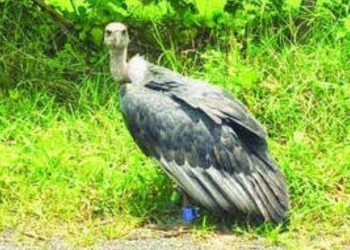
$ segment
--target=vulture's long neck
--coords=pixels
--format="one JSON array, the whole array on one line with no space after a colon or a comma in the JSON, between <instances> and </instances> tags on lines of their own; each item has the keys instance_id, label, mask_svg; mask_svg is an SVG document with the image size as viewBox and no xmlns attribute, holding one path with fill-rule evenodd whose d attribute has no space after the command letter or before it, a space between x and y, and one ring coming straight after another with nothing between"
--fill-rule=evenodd
<instances>
[{"instance_id":1,"label":"vulture's long neck","mask_svg":"<svg viewBox=\"0 0 350 250\"><path fill-rule=\"evenodd\" d=\"M124 82L129 81L127 66L128 66L127 61L127 48L125 48L121 50L110 50L110 68L112 75L113 76L115 80Z\"/></svg>"}]
</instances>

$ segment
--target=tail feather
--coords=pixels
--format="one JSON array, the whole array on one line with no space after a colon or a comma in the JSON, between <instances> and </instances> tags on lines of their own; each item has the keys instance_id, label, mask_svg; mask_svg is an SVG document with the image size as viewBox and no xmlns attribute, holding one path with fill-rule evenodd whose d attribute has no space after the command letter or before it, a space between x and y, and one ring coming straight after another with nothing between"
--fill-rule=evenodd
<instances>
[{"instance_id":1,"label":"tail feather","mask_svg":"<svg viewBox=\"0 0 350 250\"><path fill-rule=\"evenodd\" d=\"M289 207L289 203L286 186L282 176L279 172L267 167L265 162L255 158L252 162L254 166L252 173L229 173L222 169L211 167L204 169L199 167L193 168L187 163L179 167L175 162L170 162L162 161L163 165L167 172L182 188L186 193L196 201L211 210L218 211L224 211L233 215L240 211L245 214L261 217L267 221L278 222L282 221L286 216L286 212Z\"/></svg>"}]
</instances>

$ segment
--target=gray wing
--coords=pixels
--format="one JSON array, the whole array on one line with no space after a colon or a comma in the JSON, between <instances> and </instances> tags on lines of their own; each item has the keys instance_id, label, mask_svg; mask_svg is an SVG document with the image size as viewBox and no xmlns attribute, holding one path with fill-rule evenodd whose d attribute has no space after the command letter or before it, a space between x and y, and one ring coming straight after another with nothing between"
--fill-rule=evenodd
<instances>
[{"instance_id":1,"label":"gray wing","mask_svg":"<svg viewBox=\"0 0 350 250\"><path fill-rule=\"evenodd\" d=\"M264 129L254 117L250 113L248 109L238 100L221 88L209 84L205 82L185 77L177 73L156 65L149 64L149 77L146 78L144 83L146 87L159 91L185 102L193 108L200 110L210 117L215 123L220 124L225 120L229 120L253 134L262 139L266 139L266 133Z\"/></svg>"},{"instance_id":2,"label":"gray wing","mask_svg":"<svg viewBox=\"0 0 350 250\"><path fill-rule=\"evenodd\" d=\"M158 159L164 169L181 187L189 195L203 206L216 211L223 211L233 214L237 212L241 212L255 216L259 216L271 221L279 221L283 219L288 208L288 199L287 192L283 177L274 165L267 161L243 142L239 135L232 127L229 121L222 119L220 123L215 121L202 110L177 97L167 95L160 89L149 89L145 87L129 84L122 87L121 95L121 106L124 117L130 131L136 142L145 153ZM265 151L261 155L267 156L266 146L258 148ZM261 141L261 135L253 134ZM247 131L252 130L251 125Z\"/></svg>"}]
</instances>

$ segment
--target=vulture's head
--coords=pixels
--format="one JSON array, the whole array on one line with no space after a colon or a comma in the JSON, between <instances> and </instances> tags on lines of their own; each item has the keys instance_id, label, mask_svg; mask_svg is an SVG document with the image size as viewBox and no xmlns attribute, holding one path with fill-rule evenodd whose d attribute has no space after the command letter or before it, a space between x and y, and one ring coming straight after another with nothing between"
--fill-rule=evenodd
<instances>
[{"instance_id":1,"label":"vulture's head","mask_svg":"<svg viewBox=\"0 0 350 250\"><path fill-rule=\"evenodd\" d=\"M107 25L105 29L104 40L105 45L111 50L123 50L128 46L129 42L129 38L127 28L124 24L120 23L111 23Z\"/></svg>"}]
</instances>

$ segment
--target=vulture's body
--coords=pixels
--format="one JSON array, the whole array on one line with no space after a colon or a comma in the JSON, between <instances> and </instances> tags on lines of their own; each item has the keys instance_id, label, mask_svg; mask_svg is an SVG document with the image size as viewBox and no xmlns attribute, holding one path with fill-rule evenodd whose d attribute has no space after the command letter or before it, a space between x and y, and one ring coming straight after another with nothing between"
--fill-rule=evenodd
<instances>
[{"instance_id":1,"label":"vulture's body","mask_svg":"<svg viewBox=\"0 0 350 250\"><path fill-rule=\"evenodd\" d=\"M125 72L115 72L112 66L112 71L117 79L125 75L130 82L121 86L121 109L126 123L135 141L144 153L157 159L167 174L192 198L201 205L212 210L234 215L240 213L262 218L269 221L278 222L284 219L289 205L287 190L284 179L268 152L265 131L241 103L223 90L203 82L184 77L167 69L151 64L136 55L128 64Z\"/></svg>"}]
</instances>

